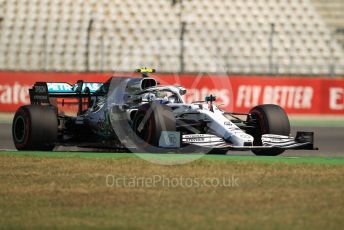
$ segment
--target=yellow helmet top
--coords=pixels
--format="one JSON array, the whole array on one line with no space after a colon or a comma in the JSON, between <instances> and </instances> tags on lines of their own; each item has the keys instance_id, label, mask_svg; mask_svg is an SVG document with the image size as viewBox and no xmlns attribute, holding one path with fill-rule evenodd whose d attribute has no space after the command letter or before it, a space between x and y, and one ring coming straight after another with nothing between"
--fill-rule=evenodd
<instances>
[{"instance_id":1,"label":"yellow helmet top","mask_svg":"<svg viewBox=\"0 0 344 230\"><path fill-rule=\"evenodd\" d=\"M143 67L138 69L137 68L136 72L145 74L146 73L154 73L155 71L155 69Z\"/></svg>"}]
</instances>

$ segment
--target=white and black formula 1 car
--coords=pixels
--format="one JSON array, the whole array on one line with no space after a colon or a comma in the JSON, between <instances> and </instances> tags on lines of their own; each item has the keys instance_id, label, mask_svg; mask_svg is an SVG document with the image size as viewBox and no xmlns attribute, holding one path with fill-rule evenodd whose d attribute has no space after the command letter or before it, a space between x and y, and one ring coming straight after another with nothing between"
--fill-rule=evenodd
<instances>
[{"instance_id":1,"label":"white and black formula 1 car","mask_svg":"<svg viewBox=\"0 0 344 230\"><path fill-rule=\"evenodd\" d=\"M253 108L246 114L222 111L215 103L216 97L211 94L202 101L186 104L182 97L186 92L185 88L178 86L162 86L154 78L147 76L153 69L142 68L138 70L143 77L113 77L104 83L88 82L79 81L74 85L66 83L58 83L36 82L29 91L31 104L19 108L15 115L12 128L14 144L18 150L52 150L57 146L75 146L87 148L113 149L136 152L176 152L225 154L228 150L245 151L251 150L257 155L278 155L289 149L313 149L313 132L297 132L295 139L290 136L290 124L286 113L280 106L271 104L259 105ZM74 100L78 108L77 114L71 115L60 111L60 107L72 102Z\"/></svg>"}]
</instances>

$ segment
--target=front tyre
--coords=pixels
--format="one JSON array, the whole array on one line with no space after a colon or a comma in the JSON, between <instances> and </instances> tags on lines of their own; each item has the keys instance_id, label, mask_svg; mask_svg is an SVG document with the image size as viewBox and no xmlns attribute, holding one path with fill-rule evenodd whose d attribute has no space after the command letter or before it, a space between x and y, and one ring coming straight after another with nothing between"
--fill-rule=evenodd
<instances>
[{"instance_id":1,"label":"front tyre","mask_svg":"<svg viewBox=\"0 0 344 230\"><path fill-rule=\"evenodd\" d=\"M149 145L157 147L159 146L159 142L160 136L163 131L176 131L176 120L174 115L170 107L157 103L148 103L143 105L142 105L136 113L133 122L133 129L137 136L146 143L146 147Z\"/></svg>"},{"instance_id":2,"label":"front tyre","mask_svg":"<svg viewBox=\"0 0 344 230\"><path fill-rule=\"evenodd\" d=\"M56 113L54 109L50 106L29 105L27 106L23 106L18 109L14 117L12 127L12 134L15 147L19 150L40 150L51 151L55 146L57 140L58 128L58 122Z\"/></svg>"},{"instance_id":3,"label":"front tyre","mask_svg":"<svg viewBox=\"0 0 344 230\"><path fill-rule=\"evenodd\" d=\"M250 111L252 122L256 124L256 128L247 132L254 137L254 146L261 146L262 142L261 137L265 134L272 134L288 136L290 135L290 123L287 115L283 108L277 105L271 104L267 104L263 105L259 105L255 107ZM257 155L264 156L276 156L283 153L286 150L280 149L272 149L270 150L253 150L252 152Z\"/></svg>"}]
</instances>

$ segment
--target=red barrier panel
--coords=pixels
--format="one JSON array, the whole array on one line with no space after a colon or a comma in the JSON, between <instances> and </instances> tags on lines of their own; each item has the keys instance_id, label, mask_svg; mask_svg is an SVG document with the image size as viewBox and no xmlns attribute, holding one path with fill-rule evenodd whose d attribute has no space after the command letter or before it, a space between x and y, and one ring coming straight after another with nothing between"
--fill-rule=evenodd
<instances>
[{"instance_id":1,"label":"red barrier panel","mask_svg":"<svg viewBox=\"0 0 344 230\"><path fill-rule=\"evenodd\" d=\"M301 77L271 77L249 76L220 76L178 75L168 75L159 74L154 75L162 85L167 84L174 84L181 85L188 89L188 93L185 97L186 102L190 103L194 101L204 100L205 96L212 94L217 96L217 103L222 105L226 111L247 112L255 105L271 103L281 105L290 114L344 114L344 79L317 78ZM28 90L35 81L65 82L74 83L78 80L101 82L106 80L112 75L105 73L61 73L7 72L0 72L0 112L14 112L19 106L29 103ZM133 74L116 74L116 76L129 76Z\"/></svg>"},{"instance_id":2,"label":"red barrier panel","mask_svg":"<svg viewBox=\"0 0 344 230\"><path fill-rule=\"evenodd\" d=\"M316 78L310 79L306 78L268 77L242 78L236 77L231 80L234 89L235 107L238 110L242 112L247 112L249 109L258 104L279 104L290 113L295 113L306 114L310 113L314 114L322 112L320 106L322 98L321 83L324 79Z\"/></svg>"},{"instance_id":3,"label":"red barrier panel","mask_svg":"<svg viewBox=\"0 0 344 230\"><path fill-rule=\"evenodd\" d=\"M322 109L321 112L327 114L344 114L344 81L343 79L339 80L329 80L331 79L322 82L322 93L323 99L321 105L320 105Z\"/></svg>"}]
</instances>

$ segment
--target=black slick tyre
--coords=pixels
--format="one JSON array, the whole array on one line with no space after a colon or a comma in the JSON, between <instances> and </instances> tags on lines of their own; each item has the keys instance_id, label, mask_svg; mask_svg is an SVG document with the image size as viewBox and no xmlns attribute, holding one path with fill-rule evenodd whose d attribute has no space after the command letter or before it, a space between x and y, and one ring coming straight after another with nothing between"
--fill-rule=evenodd
<instances>
[{"instance_id":1,"label":"black slick tyre","mask_svg":"<svg viewBox=\"0 0 344 230\"><path fill-rule=\"evenodd\" d=\"M290 123L287 115L285 111L280 106L272 104L266 104L262 105L259 105L251 109L250 113L253 120L257 127L253 130L251 130L247 133L254 137L254 146L261 146L262 144L261 138L263 134L275 134L280 135L289 136L290 132ZM257 155L264 156L275 156L280 154L285 151L282 149L272 149L270 150L253 150L252 152Z\"/></svg>"},{"instance_id":2,"label":"black slick tyre","mask_svg":"<svg viewBox=\"0 0 344 230\"><path fill-rule=\"evenodd\" d=\"M162 131L176 131L176 120L171 108L165 105L157 103L149 103L142 105L136 113L133 122L133 128L136 135L148 145L159 147L159 141Z\"/></svg>"},{"instance_id":3,"label":"black slick tyre","mask_svg":"<svg viewBox=\"0 0 344 230\"><path fill-rule=\"evenodd\" d=\"M52 106L27 105L19 108L15 114L12 125L12 134L15 147L19 150L34 150L51 151L55 146L57 140L58 130L58 122L56 113Z\"/></svg>"}]
</instances>

